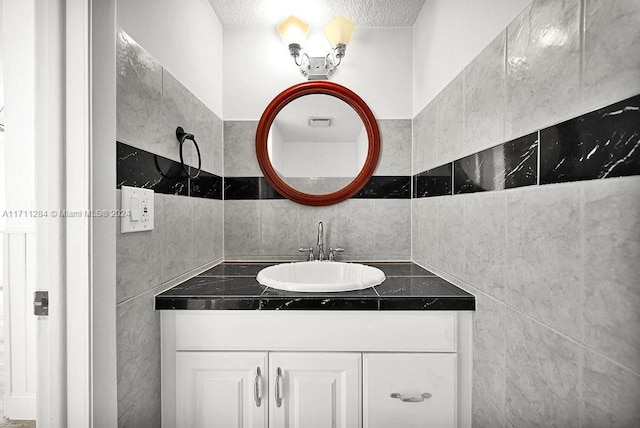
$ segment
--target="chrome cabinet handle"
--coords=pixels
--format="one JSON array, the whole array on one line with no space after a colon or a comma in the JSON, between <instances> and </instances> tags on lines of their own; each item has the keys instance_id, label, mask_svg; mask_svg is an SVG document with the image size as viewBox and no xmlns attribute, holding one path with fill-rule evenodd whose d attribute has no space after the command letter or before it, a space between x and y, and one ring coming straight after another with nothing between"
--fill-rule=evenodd
<instances>
[{"instance_id":1,"label":"chrome cabinet handle","mask_svg":"<svg viewBox=\"0 0 640 428\"><path fill-rule=\"evenodd\" d=\"M260 378L261 376L261 371L260 367L257 367L256 372L256 374L254 382L254 399L257 407L260 407L261 405L262 400L260 396L261 386Z\"/></svg>"},{"instance_id":2,"label":"chrome cabinet handle","mask_svg":"<svg viewBox=\"0 0 640 428\"><path fill-rule=\"evenodd\" d=\"M424 393L419 396L407 396L397 393L391 393L390 396L391 398L395 398L399 399L403 402L423 402L424 400L432 397L432 393Z\"/></svg>"},{"instance_id":3,"label":"chrome cabinet handle","mask_svg":"<svg viewBox=\"0 0 640 428\"><path fill-rule=\"evenodd\" d=\"M275 389L275 399L277 408L281 407L282 403L281 390L280 383L282 379L282 372L280 367L278 367L276 372Z\"/></svg>"}]
</instances>

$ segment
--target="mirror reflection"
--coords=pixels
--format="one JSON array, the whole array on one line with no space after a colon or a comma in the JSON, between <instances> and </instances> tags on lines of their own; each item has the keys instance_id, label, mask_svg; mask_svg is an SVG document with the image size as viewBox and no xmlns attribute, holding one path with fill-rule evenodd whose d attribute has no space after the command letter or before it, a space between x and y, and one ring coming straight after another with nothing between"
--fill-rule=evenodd
<instances>
[{"instance_id":1,"label":"mirror reflection","mask_svg":"<svg viewBox=\"0 0 640 428\"><path fill-rule=\"evenodd\" d=\"M268 155L275 170L283 181L290 186L302 192L312 194L326 194L340 190L353 181L365 164L368 152L368 136L362 120L354 109L339 98L324 94L309 94L295 99L288 104L278 113L269 130L267 146Z\"/></svg>"}]
</instances>

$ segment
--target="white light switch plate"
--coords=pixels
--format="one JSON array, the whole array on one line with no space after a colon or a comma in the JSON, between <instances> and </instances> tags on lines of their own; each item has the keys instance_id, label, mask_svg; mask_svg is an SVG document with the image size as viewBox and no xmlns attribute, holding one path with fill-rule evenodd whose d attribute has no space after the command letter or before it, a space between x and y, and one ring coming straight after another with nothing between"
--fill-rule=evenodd
<instances>
[{"instance_id":1,"label":"white light switch plate","mask_svg":"<svg viewBox=\"0 0 640 428\"><path fill-rule=\"evenodd\" d=\"M122 211L125 215L121 216L121 233L125 233L147 231L154 229L154 194L153 190L126 186L121 186L121 196L122 200L121 207Z\"/></svg>"}]
</instances>

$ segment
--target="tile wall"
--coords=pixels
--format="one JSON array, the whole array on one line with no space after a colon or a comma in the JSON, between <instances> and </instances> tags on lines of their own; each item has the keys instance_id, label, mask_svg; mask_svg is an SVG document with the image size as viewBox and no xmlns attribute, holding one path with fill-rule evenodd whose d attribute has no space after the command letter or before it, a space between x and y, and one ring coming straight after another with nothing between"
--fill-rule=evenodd
<instances>
[{"instance_id":1,"label":"tile wall","mask_svg":"<svg viewBox=\"0 0 640 428\"><path fill-rule=\"evenodd\" d=\"M475 427L518 427L551 426L567 427L640 426L640 285L640 139L639 98L630 98L640 94L640 3L633 0L535 0L413 120L413 156L414 198L412 202L413 260L477 295L474 329L473 418ZM598 110L624 100L619 106Z\"/></svg>"},{"instance_id":2,"label":"tile wall","mask_svg":"<svg viewBox=\"0 0 640 428\"><path fill-rule=\"evenodd\" d=\"M159 313L154 310L154 295L174 285L180 278L203 269L222 259L223 250L222 153L222 121L182 85L124 32L120 31L117 38L117 143L117 187L124 185L150 188L155 190L155 229L149 232L121 234L118 226L116 241L117 253L117 326L118 426L160 426L160 330ZM201 153L202 173L195 180L188 179L180 164L179 144L175 135L176 126L181 126L188 132L194 134ZM183 152L188 174L194 175L198 164L193 146L189 144ZM120 189L116 196L120 203Z\"/></svg>"},{"instance_id":3,"label":"tile wall","mask_svg":"<svg viewBox=\"0 0 640 428\"><path fill-rule=\"evenodd\" d=\"M296 249L316 245L318 221L322 221L324 226L325 248L340 247L346 250L341 256L350 260L411 260L411 202L410 198L411 154L411 120L378 120L381 136L381 151L379 164L372 178L362 191L347 201L327 207L313 207L301 205L282 198L272 190L262 175L255 154L255 135L258 121L224 121L225 233L225 260L301 260L305 258Z\"/></svg>"}]
</instances>

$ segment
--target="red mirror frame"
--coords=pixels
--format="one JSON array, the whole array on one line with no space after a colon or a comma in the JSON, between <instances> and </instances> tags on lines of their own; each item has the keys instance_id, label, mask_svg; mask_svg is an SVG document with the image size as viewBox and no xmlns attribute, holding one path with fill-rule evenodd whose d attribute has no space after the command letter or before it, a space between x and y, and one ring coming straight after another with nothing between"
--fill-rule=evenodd
<instances>
[{"instance_id":1,"label":"red mirror frame","mask_svg":"<svg viewBox=\"0 0 640 428\"><path fill-rule=\"evenodd\" d=\"M256 153L259 165L266 179L279 194L297 203L313 206L322 206L335 204L349 198L361 190L371 177L377 165L380 151L380 134L376 119L367 105L357 94L343 86L327 81L310 81L295 85L283 91L272 100L265 110L259 122L256 135ZM353 181L343 188L335 192L326 194L312 194L301 192L285 183L276 172L269 158L267 145L269 130L279 111L292 101L298 98L310 94L324 94L336 97L350 105L357 113L363 122L368 138L368 153L363 167Z\"/></svg>"}]
</instances>

